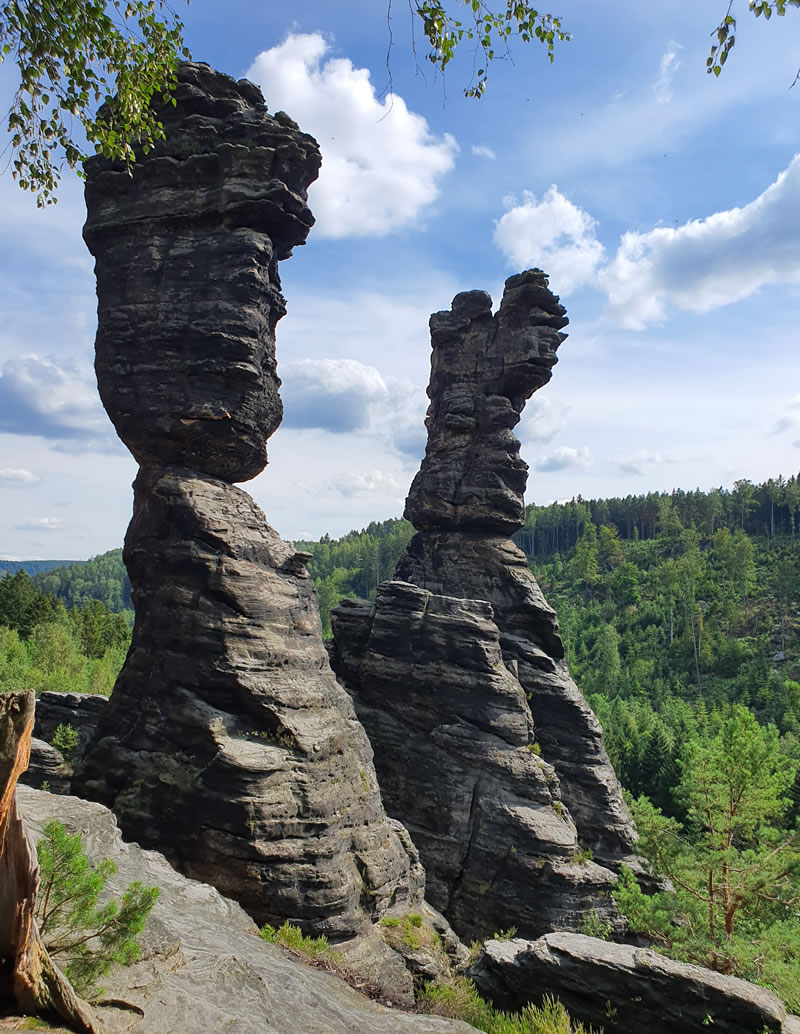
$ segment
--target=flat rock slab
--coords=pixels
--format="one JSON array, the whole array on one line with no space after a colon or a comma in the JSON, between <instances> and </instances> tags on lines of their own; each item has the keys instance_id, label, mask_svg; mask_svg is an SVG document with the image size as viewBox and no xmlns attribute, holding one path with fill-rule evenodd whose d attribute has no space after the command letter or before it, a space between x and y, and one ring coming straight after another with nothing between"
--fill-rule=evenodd
<instances>
[{"instance_id":1,"label":"flat rock slab","mask_svg":"<svg viewBox=\"0 0 800 1034\"><path fill-rule=\"evenodd\" d=\"M650 950L607 942L578 934L553 933L534 941L517 940L488 942L470 973L480 992L505 1009L517 1009L529 1002L539 1003L547 994L559 998L574 1018L614 1034L706 1034L710 1029L719 1034L795 1034L800 1028L800 1019L788 1015L783 1003L769 991L745 981L690 964L678 962Z\"/></svg>"},{"instance_id":2,"label":"flat rock slab","mask_svg":"<svg viewBox=\"0 0 800 1034\"><path fill-rule=\"evenodd\" d=\"M123 841L110 810L74 797L56 796L20 786L18 790L19 805L29 828L36 837L45 823L56 818L70 830L80 832L90 859L111 858L119 868L107 886L118 896L133 879L160 887L160 896L143 934L143 956L136 965L119 970L103 980L106 999L129 1004L125 1007L101 1007L99 1011L108 1034L360 1034L467 1034L474 1029L457 1021L400 1012L380 1006L359 994L337 976L300 964L281 949L259 939L257 927L242 909L212 888L177 874L161 854Z\"/></svg>"}]
</instances>

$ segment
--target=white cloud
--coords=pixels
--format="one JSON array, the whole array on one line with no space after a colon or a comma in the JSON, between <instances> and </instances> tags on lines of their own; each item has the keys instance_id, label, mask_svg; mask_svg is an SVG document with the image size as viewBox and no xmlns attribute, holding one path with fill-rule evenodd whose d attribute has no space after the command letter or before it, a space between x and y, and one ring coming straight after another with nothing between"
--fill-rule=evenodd
<instances>
[{"instance_id":1,"label":"white cloud","mask_svg":"<svg viewBox=\"0 0 800 1034\"><path fill-rule=\"evenodd\" d=\"M348 498L376 493L399 492L401 487L396 478L377 470L364 473L345 472L333 479L330 487L339 494Z\"/></svg>"},{"instance_id":2,"label":"white cloud","mask_svg":"<svg viewBox=\"0 0 800 1034\"><path fill-rule=\"evenodd\" d=\"M796 395L788 404L784 413L777 419L773 423L769 429L769 434L777 434L789 429L792 429L800 426L800 395Z\"/></svg>"},{"instance_id":3,"label":"white cloud","mask_svg":"<svg viewBox=\"0 0 800 1034\"><path fill-rule=\"evenodd\" d=\"M800 236L794 231L800 222L800 154L796 157L768 188L750 203L675 227L658 227L646 232L629 231L622 236L614 258L605 262L605 250L596 237L596 222L588 213L570 201L553 185L539 202L534 195L526 192L524 202L512 208L498 221L493 239L514 266L538 265L550 274L553 290L564 295L581 284L591 284L607 293L609 314L621 327L639 331L649 324L663 322L670 307L696 312L706 312L749 297L762 287L779 283L800 283Z\"/></svg>"},{"instance_id":4,"label":"white cloud","mask_svg":"<svg viewBox=\"0 0 800 1034\"><path fill-rule=\"evenodd\" d=\"M561 446L548 456L534 462L532 466L536 470L542 472L557 472L575 468L584 469L590 465L592 457L588 448L584 447L574 448L565 446Z\"/></svg>"},{"instance_id":5,"label":"white cloud","mask_svg":"<svg viewBox=\"0 0 800 1034\"><path fill-rule=\"evenodd\" d=\"M523 442L550 442L563 432L566 426L567 406L542 394L536 394L529 402L522 418L516 430L517 437Z\"/></svg>"},{"instance_id":6,"label":"white cloud","mask_svg":"<svg viewBox=\"0 0 800 1034\"><path fill-rule=\"evenodd\" d=\"M42 517L37 519L33 519L22 523L16 526L19 530L58 530L64 527L63 522L58 518Z\"/></svg>"},{"instance_id":7,"label":"white cloud","mask_svg":"<svg viewBox=\"0 0 800 1034\"><path fill-rule=\"evenodd\" d=\"M97 449L101 451L118 450L120 446L101 404L91 373L75 365L58 365L54 360L29 353L7 360L0 371L0 431L13 434L39 436L50 441L53 447L75 452Z\"/></svg>"},{"instance_id":8,"label":"white cloud","mask_svg":"<svg viewBox=\"0 0 800 1034\"><path fill-rule=\"evenodd\" d=\"M494 234L494 242L507 257L509 265L519 268L538 266L550 274L552 288L556 293L566 294L582 284L594 281L598 267L605 257L604 249L595 236L596 221L581 208L571 202L553 184L540 201L529 191L524 192L522 203L514 204L497 223Z\"/></svg>"},{"instance_id":9,"label":"white cloud","mask_svg":"<svg viewBox=\"0 0 800 1034\"><path fill-rule=\"evenodd\" d=\"M642 451L626 458L617 460L617 465L620 473L633 476L642 476L650 473L653 467L661 463L662 459L661 455L657 453Z\"/></svg>"},{"instance_id":10,"label":"white cloud","mask_svg":"<svg viewBox=\"0 0 800 1034\"><path fill-rule=\"evenodd\" d=\"M449 133L437 138L431 133L425 118L409 110L403 98L395 94L380 101L370 80L369 69L355 67L349 59L330 57L331 43L318 34L290 34L283 43L258 55L247 76L262 87L270 111L285 108L304 130L317 137L324 159L318 183L312 186L309 201L317 219L316 235L331 237L382 236L398 228L415 223L421 211L437 198L440 178L453 167L457 144Z\"/></svg>"},{"instance_id":11,"label":"white cloud","mask_svg":"<svg viewBox=\"0 0 800 1034\"><path fill-rule=\"evenodd\" d=\"M749 204L690 221L677 228L658 227L646 233L630 232L624 234L615 257L599 275L599 284L608 295L611 313L628 329L642 329L646 324L663 320L669 305L695 312L705 312L745 298L771 283L800 283L800 237L795 230L800 222L800 155L789 165L765 191Z\"/></svg>"},{"instance_id":12,"label":"white cloud","mask_svg":"<svg viewBox=\"0 0 800 1034\"><path fill-rule=\"evenodd\" d=\"M404 378L386 377L375 367L353 359L307 358L282 365L284 412L283 427L296 430L316 429L335 434L363 432L381 439L396 452L415 462L421 460L426 440L424 422L427 400L423 389Z\"/></svg>"},{"instance_id":13,"label":"white cloud","mask_svg":"<svg viewBox=\"0 0 800 1034\"><path fill-rule=\"evenodd\" d=\"M288 428L318 428L333 432L347 432L367 428L370 417L370 406L387 398L389 393L385 380L376 368L352 359L303 359L282 365L280 372L283 380L282 394L284 401L284 426Z\"/></svg>"},{"instance_id":14,"label":"white cloud","mask_svg":"<svg viewBox=\"0 0 800 1034\"><path fill-rule=\"evenodd\" d=\"M492 149L485 145L472 145L471 149L473 156L482 157L492 160L496 160L496 154Z\"/></svg>"},{"instance_id":15,"label":"white cloud","mask_svg":"<svg viewBox=\"0 0 800 1034\"><path fill-rule=\"evenodd\" d=\"M681 48L679 44L671 41L662 57L659 68L659 75L654 86L654 91L656 99L659 104L669 103L673 98L672 85L673 77L679 66L678 53Z\"/></svg>"},{"instance_id":16,"label":"white cloud","mask_svg":"<svg viewBox=\"0 0 800 1034\"><path fill-rule=\"evenodd\" d=\"M0 482L8 484L31 484L39 480L37 476L32 472L24 468L0 468Z\"/></svg>"}]
</instances>

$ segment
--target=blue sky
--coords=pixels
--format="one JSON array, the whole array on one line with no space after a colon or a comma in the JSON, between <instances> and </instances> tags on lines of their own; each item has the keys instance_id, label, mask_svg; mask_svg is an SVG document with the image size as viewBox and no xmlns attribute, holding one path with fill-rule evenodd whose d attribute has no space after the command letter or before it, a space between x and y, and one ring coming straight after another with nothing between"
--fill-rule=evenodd
<instances>
[{"instance_id":1,"label":"blue sky","mask_svg":"<svg viewBox=\"0 0 800 1034\"><path fill-rule=\"evenodd\" d=\"M512 61L495 61L484 100L463 98L473 59L466 51L443 80L424 61L425 47L417 34L418 70L412 57L409 9L393 0L392 96L387 96L387 8L383 0L316 0L275 5L242 0L194 0L183 12L192 56L262 86L269 110L284 109L321 142L324 169L309 198L318 221L306 245L280 267L289 313L277 329L286 418L269 443L270 466L247 486L284 538L338 535L374 520L397 515L422 454L429 359L428 316L462 290L482 287L498 301L505 277L531 265L543 267L572 320L553 379L529 404L518 432L531 470L527 498L535 502L725 484L800 470L800 127L800 86L789 89L800 64L800 10L766 24L753 18L739 0L737 46L719 80L704 74L710 32L725 13L725 2L553 2L575 39L559 47L552 67L539 47L514 47ZM4 175L0 188L0 557L85 558L120 544L129 518L135 464L117 440L99 404L92 374L95 299L91 260L81 241L83 209L81 184L65 175L58 206L42 212ZM0 100L10 97L13 68L0 69Z\"/></svg>"}]
</instances>

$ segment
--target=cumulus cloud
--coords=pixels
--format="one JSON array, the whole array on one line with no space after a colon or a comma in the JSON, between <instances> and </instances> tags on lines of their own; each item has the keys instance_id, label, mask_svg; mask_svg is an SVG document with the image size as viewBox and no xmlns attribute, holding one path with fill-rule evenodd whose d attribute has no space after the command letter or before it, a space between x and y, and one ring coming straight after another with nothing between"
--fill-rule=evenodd
<instances>
[{"instance_id":1,"label":"cumulus cloud","mask_svg":"<svg viewBox=\"0 0 800 1034\"><path fill-rule=\"evenodd\" d=\"M562 446L549 455L538 460L533 463L533 469L542 472L558 472L573 468L580 469L588 467L591 462L591 454L588 448L584 447L575 448Z\"/></svg>"},{"instance_id":2,"label":"cumulus cloud","mask_svg":"<svg viewBox=\"0 0 800 1034\"><path fill-rule=\"evenodd\" d=\"M370 80L369 69L355 67L349 59L330 57L331 43L319 34L290 34L283 43L258 55L247 76L261 86L271 111L285 107L302 127L318 139L324 158L319 180L311 189L311 203L317 222L315 234L328 237L381 236L416 221L421 211L437 198L440 178L453 167L457 145L452 135L435 136L422 116L411 111L397 93L380 101Z\"/></svg>"},{"instance_id":3,"label":"cumulus cloud","mask_svg":"<svg viewBox=\"0 0 800 1034\"><path fill-rule=\"evenodd\" d=\"M669 305L690 311L705 312L747 297L769 283L800 283L800 238L795 230L800 220L800 155L795 159L760 196L745 206L716 213L675 228L660 227L644 233L632 232L624 234L614 259L599 275L599 284L608 294L610 309L623 326L641 330L646 324L663 321Z\"/></svg>"},{"instance_id":4,"label":"cumulus cloud","mask_svg":"<svg viewBox=\"0 0 800 1034\"><path fill-rule=\"evenodd\" d=\"M29 520L15 526L20 530L58 530L64 527L63 523L59 518L45 517Z\"/></svg>"},{"instance_id":5,"label":"cumulus cloud","mask_svg":"<svg viewBox=\"0 0 800 1034\"><path fill-rule=\"evenodd\" d=\"M660 454L652 452L641 451L627 458L617 460L617 465L620 473L632 476L639 476L648 474L654 466L662 462L662 458Z\"/></svg>"},{"instance_id":6,"label":"cumulus cloud","mask_svg":"<svg viewBox=\"0 0 800 1034\"><path fill-rule=\"evenodd\" d=\"M796 157L769 187L752 202L674 227L658 227L645 232L625 232L613 258L607 261L603 245L596 239L596 223L588 213L568 200L554 185L539 202L532 193L505 213L496 226L494 241L515 267L537 264L550 273L553 290L563 294L587 282L607 293L609 315L620 325L633 331L664 320L670 307L696 312L706 312L745 298L769 284L800 282L800 236L794 231L800 220L800 154Z\"/></svg>"},{"instance_id":7,"label":"cumulus cloud","mask_svg":"<svg viewBox=\"0 0 800 1034\"><path fill-rule=\"evenodd\" d=\"M538 393L528 403L516 432L521 442L550 442L563 432L566 426L566 419L567 407L560 403Z\"/></svg>"},{"instance_id":8,"label":"cumulus cloud","mask_svg":"<svg viewBox=\"0 0 800 1034\"><path fill-rule=\"evenodd\" d=\"M283 383L282 393L284 401L284 426L291 428L317 428L337 433L356 431L366 428L370 421L370 407L377 402L384 401L389 394L385 379L376 368L351 359L302 359L282 366L280 371Z\"/></svg>"},{"instance_id":9,"label":"cumulus cloud","mask_svg":"<svg viewBox=\"0 0 800 1034\"><path fill-rule=\"evenodd\" d=\"M509 265L519 268L537 266L550 273L552 289L560 294L566 294L583 284L594 281L599 265L604 261L605 251L595 234L596 221L584 210L570 201L553 184L540 200L530 192L524 192L522 203L516 203L516 199L509 199L512 205L496 224L493 240L507 258Z\"/></svg>"},{"instance_id":10,"label":"cumulus cloud","mask_svg":"<svg viewBox=\"0 0 800 1034\"><path fill-rule=\"evenodd\" d=\"M333 433L362 432L380 437L389 447L409 460L418 461L424 452L426 437L424 422L427 400L422 388L405 379L386 377L375 367L352 359L308 358L282 365L280 370L283 381L284 417L283 426L292 429L317 429Z\"/></svg>"},{"instance_id":11,"label":"cumulus cloud","mask_svg":"<svg viewBox=\"0 0 800 1034\"><path fill-rule=\"evenodd\" d=\"M0 468L0 483L9 484L31 484L39 480L37 476L32 472L24 468Z\"/></svg>"},{"instance_id":12,"label":"cumulus cloud","mask_svg":"<svg viewBox=\"0 0 800 1034\"><path fill-rule=\"evenodd\" d=\"M496 160L496 154L492 149L485 145L472 145L471 149L473 156L482 157L492 160Z\"/></svg>"},{"instance_id":13,"label":"cumulus cloud","mask_svg":"<svg viewBox=\"0 0 800 1034\"><path fill-rule=\"evenodd\" d=\"M654 85L654 91L657 102L661 104L665 104L672 100L672 81L675 73L680 65L678 53L682 46L671 40L661 60L659 70L659 75Z\"/></svg>"},{"instance_id":14,"label":"cumulus cloud","mask_svg":"<svg viewBox=\"0 0 800 1034\"><path fill-rule=\"evenodd\" d=\"M54 360L33 354L26 354L7 360L0 370L0 432L44 437L55 447L64 446L68 451L81 452L90 449L105 451L119 449L119 444L103 410L92 378L88 371L58 365Z\"/></svg>"},{"instance_id":15,"label":"cumulus cloud","mask_svg":"<svg viewBox=\"0 0 800 1034\"><path fill-rule=\"evenodd\" d=\"M331 487L334 491L347 498L378 493L396 492L400 490L400 486L396 478L377 470L373 470L365 473L356 473L348 472L340 474L331 483Z\"/></svg>"}]
</instances>

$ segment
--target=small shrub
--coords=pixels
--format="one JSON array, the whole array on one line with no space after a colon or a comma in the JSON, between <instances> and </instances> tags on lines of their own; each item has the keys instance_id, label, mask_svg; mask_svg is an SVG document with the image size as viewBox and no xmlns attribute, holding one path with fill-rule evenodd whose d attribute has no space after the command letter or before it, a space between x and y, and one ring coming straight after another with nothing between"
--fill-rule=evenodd
<instances>
[{"instance_id":1,"label":"small shrub","mask_svg":"<svg viewBox=\"0 0 800 1034\"><path fill-rule=\"evenodd\" d=\"M277 928L266 923L260 930L261 937L267 942L277 944L295 953L305 960L317 964L322 963L332 967L340 962L340 955L332 949L325 937L321 936L315 938L304 935L299 927L292 925L287 921Z\"/></svg>"},{"instance_id":2,"label":"small shrub","mask_svg":"<svg viewBox=\"0 0 800 1034\"><path fill-rule=\"evenodd\" d=\"M542 755L541 754L541 747L538 742L534 742L527 745L527 749L532 753L538 756Z\"/></svg>"},{"instance_id":3,"label":"small shrub","mask_svg":"<svg viewBox=\"0 0 800 1034\"><path fill-rule=\"evenodd\" d=\"M159 895L158 887L145 887L139 881L131 882L119 901L111 900L100 906L99 899L107 881L118 869L111 860L105 859L93 867L85 854L80 835L68 833L61 823L54 821L44 826L42 838L36 846L40 872L40 884L36 907L36 920L46 947L80 995L96 997L103 993L95 984L116 965L130 965L140 957L140 947L137 939Z\"/></svg>"},{"instance_id":4,"label":"small shrub","mask_svg":"<svg viewBox=\"0 0 800 1034\"><path fill-rule=\"evenodd\" d=\"M400 924L400 920L396 917L390 917L389 916L381 918L379 925L386 928L397 928Z\"/></svg>"},{"instance_id":5,"label":"small shrub","mask_svg":"<svg viewBox=\"0 0 800 1034\"><path fill-rule=\"evenodd\" d=\"M572 854L570 860L572 864L580 864L590 862L593 858L593 851L589 848L581 848Z\"/></svg>"},{"instance_id":6,"label":"small shrub","mask_svg":"<svg viewBox=\"0 0 800 1034\"><path fill-rule=\"evenodd\" d=\"M76 729L69 724L59 724L54 731L51 741L51 745L61 753L67 762L71 762L73 758L79 742L79 735Z\"/></svg>"},{"instance_id":7,"label":"small shrub","mask_svg":"<svg viewBox=\"0 0 800 1034\"><path fill-rule=\"evenodd\" d=\"M409 913L407 917L408 922L412 927L420 928L423 924L423 919L421 915L417 913Z\"/></svg>"},{"instance_id":8,"label":"small shrub","mask_svg":"<svg viewBox=\"0 0 800 1034\"><path fill-rule=\"evenodd\" d=\"M417 997L417 1011L460 1020L487 1034L592 1034L580 1024L573 1025L564 1007L557 1000L546 998L541 1007L528 1005L519 1013L507 1013L497 1010L480 996L470 979L455 978L445 983L424 985Z\"/></svg>"},{"instance_id":9,"label":"small shrub","mask_svg":"<svg viewBox=\"0 0 800 1034\"><path fill-rule=\"evenodd\" d=\"M560 800L556 800L552 802L552 808L553 810L559 818L563 818L563 805Z\"/></svg>"},{"instance_id":10,"label":"small shrub","mask_svg":"<svg viewBox=\"0 0 800 1034\"><path fill-rule=\"evenodd\" d=\"M610 940L613 933L613 926L611 922L603 919L596 909L591 909L582 919L580 931L582 934L604 940Z\"/></svg>"},{"instance_id":11,"label":"small shrub","mask_svg":"<svg viewBox=\"0 0 800 1034\"><path fill-rule=\"evenodd\" d=\"M492 939L499 941L508 941L516 937L517 929L514 925L505 930L498 930L492 934Z\"/></svg>"}]
</instances>

